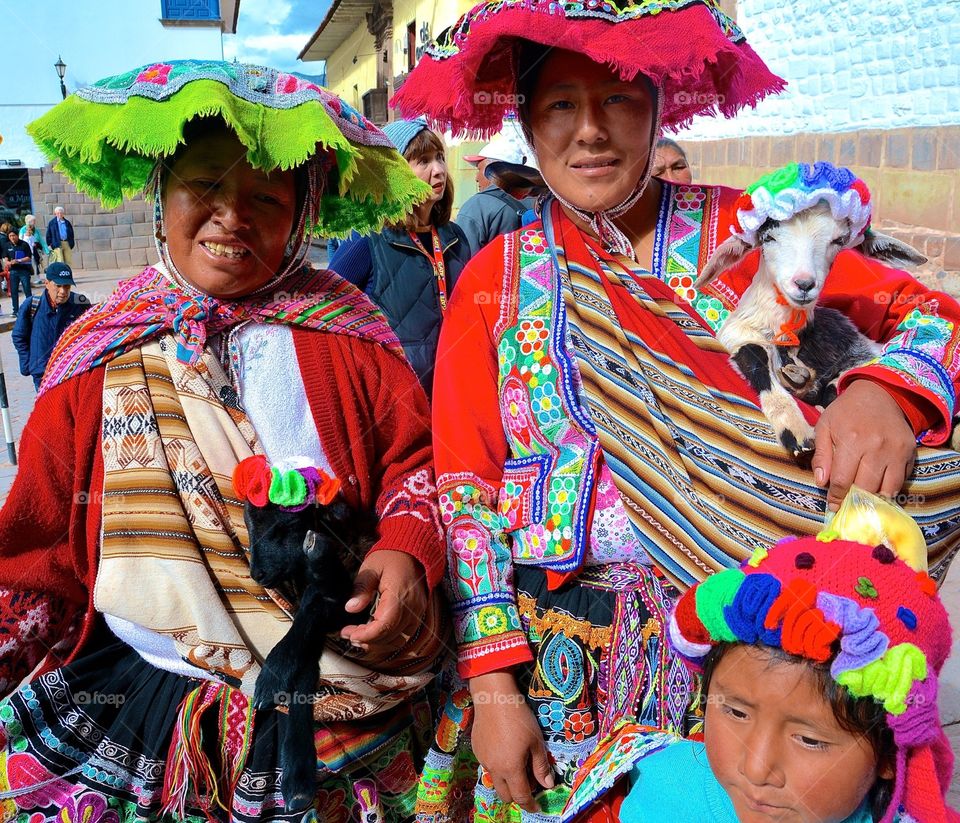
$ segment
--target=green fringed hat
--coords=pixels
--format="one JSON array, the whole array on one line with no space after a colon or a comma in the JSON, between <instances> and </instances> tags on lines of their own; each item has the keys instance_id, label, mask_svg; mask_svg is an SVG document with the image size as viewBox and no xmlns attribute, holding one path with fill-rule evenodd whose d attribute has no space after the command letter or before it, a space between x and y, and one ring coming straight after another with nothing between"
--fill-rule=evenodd
<instances>
[{"instance_id":1,"label":"green fringed hat","mask_svg":"<svg viewBox=\"0 0 960 823\"><path fill-rule=\"evenodd\" d=\"M327 179L313 231L324 236L346 237L353 230L363 233L380 230L384 223L398 221L417 203L430 194L427 185L418 180L386 136L361 114L331 92L302 77L267 67L216 61L183 60L152 64L100 81L73 94L28 126L28 131L53 164L79 189L111 208L146 189L158 161L172 156L183 143L183 126L195 118L220 117L248 149L250 165L265 171L294 168L313 158L323 158Z\"/></svg>"}]
</instances>

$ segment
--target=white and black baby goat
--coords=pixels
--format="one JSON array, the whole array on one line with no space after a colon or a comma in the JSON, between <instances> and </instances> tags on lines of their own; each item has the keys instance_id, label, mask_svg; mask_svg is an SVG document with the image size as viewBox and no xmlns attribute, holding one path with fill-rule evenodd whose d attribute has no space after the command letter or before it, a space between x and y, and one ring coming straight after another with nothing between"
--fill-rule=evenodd
<instances>
[{"instance_id":1,"label":"white and black baby goat","mask_svg":"<svg viewBox=\"0 0 960 823\"><path fill-rule=\"evenodd\" d=\"M759 395L760 405L782 443L800 464L809 464L814 448L814 434L794 398L822 407L836 398L838 378L846 371L877 357L881 347L861 333L847 316L834 309L816 305L836 255L850 243L851 221L834 217L829 204L821 201L783 221L767 220L756 233L761 259L754 279L716 335L719 342L730 352L733 363ZM920 264L927 260L910 246L894 238L867 230L857 248L864 255L899 267ZM733 235L717 247L695 284L699 288L715 279L756 247Z\"/></svg>"}]
</instances>

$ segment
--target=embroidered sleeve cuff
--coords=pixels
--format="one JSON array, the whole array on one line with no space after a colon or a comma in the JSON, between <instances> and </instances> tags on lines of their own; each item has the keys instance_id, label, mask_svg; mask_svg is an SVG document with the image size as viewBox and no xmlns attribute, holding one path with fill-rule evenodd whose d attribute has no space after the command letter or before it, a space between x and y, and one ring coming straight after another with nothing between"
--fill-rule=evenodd
<instances>
[{"instance_id":1,"label":"embroidered sleeve cuff","mask_svg":"<svg viewBox=\"0 0 960 823\"><path fill-rule=\"evenodd\" d=\"M514 596L509 592L495 592L478 596L453 604L455 633L458 644L458 669L463 677L474 676L531 660L532 656L520 620Z\"/></svg>"},{"instance_id":2,"label":"embroidered sleeve cuff","mask_svg":"<svg viewBox=\"0 0 960 823\"><path fill-rule=\"evenodd\" d=\"M427 585L431 592L443 578L446 563L442 540L438 522L433 518L422 519L412 511L385 516L380 525L380 538L370 551L391 549L405 552L418 560L424 568Z\"/></svg>"},{"instance_id":3,"label":"embroidered sleeve cuff","mask_svg":"<svg viewBox=\"0 0 960 823\"><path fill-rule=\"evenodd\" d=\"M489 638L475 643L461 645L458 650L458 658L457 669L460 676L466 679L496 671L509 669L513 666L532 661L533 657L526 638L523 632L513 632L494 638Z\"/></svg>"},{"instance_id":4,"label":"embroidered sleeve cuff","mask_svg":"<svg viewBox=\"0 0 960 823\"><path fill-rule=\"evenodd\" d=\"M890 388L891 394L901 407L913 426L918 440L922 445L936 446L945 443L950 435L956 400L954 387L949 375L941 364L928 355L907 349L896 349L886 353L875 362L848 372L842 377L838 388L842 393L854 379L866 378Z\"/></svg>"}]
</instances>

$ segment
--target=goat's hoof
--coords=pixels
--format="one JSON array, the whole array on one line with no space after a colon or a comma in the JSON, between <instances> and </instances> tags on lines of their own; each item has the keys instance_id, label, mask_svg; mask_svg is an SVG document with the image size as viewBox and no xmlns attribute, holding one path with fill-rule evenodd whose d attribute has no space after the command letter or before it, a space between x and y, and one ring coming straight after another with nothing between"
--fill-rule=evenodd
<instances>
[{"instance_id":1,"label":"goat's hoof","mask_svg":"<svg viewBox=\"0 0 960 823\"><path fill-rule=\"evenodd\" d=\"M281 759L281 791L286 808L291 811L300 811L312 805L316 790L316 760L312 730L303 728L295 728L288 724L282 744Z\"/></svg>"},{"instance_id":2,"label":"goat's hoof","mask_svg":"<svg viewBox=\"0 0 960 823\"><path fill-rule=\"evenodd\" d=\"M798 389L805 387L812 381L813 377L810 369L804 366L795 363L791 363L783 366L780 371L785 380L793 387Z\"/></svg>"},{"instance_id":3,"label":"goat's hoof","mask_svg":"<svg viewBox=\"0 0 960 823\"><path fill-rule=\"evenodd\" d=\"M813 441L808 440L803 443L798 450L793 452L793 457L797 464L803 468L809 469L812 464L813 458L815 454L815 449Z\"/></svg>"},{"instance_id":4,"label":"goat's hoof","mask_svg":"<svg viewBox=\"0 0 960 823\"><path fill-rule=\"evenodd\" d=\"M304 811L312 805L313 801L313 792L301 792L293 793L288 798L286 790L283 791L284 799L284 804L286 809L291 812L297 812Z\"/></svg>"},{"instance_id":5,"label":"goat's hoof","mask_svg":"<svg viewBox=\"0 0 960 823\"><path fill-rule=\"evenodd\" d=\"M779 438L782 444L798 464L805 467L809 467L815 451L815 442L813 438L809 436L803 436L799 437L793 432L789 430L785 430L780 433Z\"/></svg>"},{"instance_id":6,"label":"goat's hoof","mask_svg":"<svg viewBox=\"0 0 960 823\"><path fill-rule=\"evenodd\" d=\"M292 667L285 671L271 653L265 662L260 674L257 678L253 703L255 710L262 710L280 706L288 706L292 698Z\"/></svg>"}]
</instances>

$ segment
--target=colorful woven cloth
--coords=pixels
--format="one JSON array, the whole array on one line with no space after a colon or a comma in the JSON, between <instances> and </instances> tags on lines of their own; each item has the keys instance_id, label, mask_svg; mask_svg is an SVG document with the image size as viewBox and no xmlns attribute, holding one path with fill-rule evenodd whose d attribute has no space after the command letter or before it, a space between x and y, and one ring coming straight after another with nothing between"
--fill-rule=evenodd
<instances>
[{"instance_id":1,"label":"colorful woven cloth","mask_svg":"<svg viewBox=\"0 0 960 823\"><path fill-rule=\"evenodd\" d=\"M439 127L458 133L473 132L489 135L501 130L503 116L518 108L516 44L523 39L584 54L596 62L613 66L626 81L644 74L662 89L662 126L676 130L697 115L721 113L728 116L785 86L784 81L772 74L748 44L736 24L722 12L716 0L513 0L491 0L476 5L427 47L425 54L391 102L406 118L424 114Z\"/></svg>"},{"instance_id":2,"label":"colorful woven cloth","mask_svg":"<svg viewBox=\"0 0 960 823\"><path fill-rule=\"evenodd\" d=\"M845 249L859 244L870 225L872 210L870 193L865 183L845 167L838 167L826 162L818 162L812 166L805 163L791 163L762 177L746 189L735 204L736 216L730 231L749 245L756 245L758 229L768 220L784 221L820 202L828 204L835 219L846 219L850 221L851 233Z\"/></svg>"},{"instance_id":3,"label":"colorful woven cloth","mask_svg":"<svg viewBox=\"0 0 960 823\"><path fill-rule=\"evenodd\" d=\"M288 600L252 580L243 502L234 492L232 478L239 462L261 448L255 429L241 408L230 401L232 386L226 372L209 348L193 368L177 360L169 334L132 350L106 366L102 402L103 511L98 573L93 597L98 611L171 639L180 658L223 679L252 698L262 662L290 628ZM324 722L354 720L393 709L427 684L433 675L427 670L434 657L427 655L426 665L398 676L371 670L366 663L344 657L346 643L326 642L319 663L322 679L311 705L315 720ZM442 632L424 631L425 647L442 640ZM216 564L203 561L215 555Z\"/></svg>"},{"instance_id":4,"label":"colorful woven cloth","mask_svg":"<svg viewBox=\"0 0 960 823\"><path fill-rule=\"evenodd\" d=\"M661 738L675 739L698 729L700 721L690 706L696 683L682 662L669 654L665 625L678 593L651 569L631 562L589 567L579 579L580 584L551 592L544 571L525 564L516 566L518 604L536 660L513 668L528 708L537 719L558 782L553 788L536 791L540 812L529 813L499 799L490 775L476 764L469 739L475 710L466 685L456 678L444 684L449 692L440 716L433 747L428 754L418 794L417 818L420 823L447 823L471 819L476 823L567 823L581 810L608 799L617 777L629 770L637 759L650 751L649 740L635 733L637 725L662 731Z\"/></svg>"},{"instance_id":5,"label":"colorful woven cloth","mask_svg":"<svg viewBox=\"0 0 960 823\"><path fill-rule=\"evenodd\" d=\"M416 734L428 726L429 712L421 701L388 714L362 720L318 725L314 736L317 759L317 788L314 806L305 812L285 810L281 795L280 745L289 727L286 714L259 711L254 718L244 694L223 684L205 683L194 701L205 708L194 727L202 738L191 754L212 768L200 775L219 800L191 792L176 816L162 813L168 754L183 749L175 724L185 714L179 710L197 683L151 666L130 648L106 635L101 644L69 666L52 671L20 689L0 704L0 820L38 823L126 823L149 821L260 823L405 823L411 819L417 786Z\"/></svg>"},{"instance_id":6,"label":"colorful woven cloth","mask_svg":"<svg viewBox=\"0 0 960 823\"><path fill-rule=\"evenodd\" d=\"M315 157L331 175L319 202L316 224L308 227L325 236L347 236L353 230L363 233L379 230L385 222L398 220L430 191L415 176L381 131L340 98L305 78L266 67L215 61L185 60L151 64L98 82L75 93L27 127L41 149L78 188L111 208L146 188L158 160L172 156L181 147L184 124L198 117L220 117L248 149L247 159L253 167L265 170L294 168Z\"/></svg>"},{"instance_id":7,"label":"colorful woven cloth","mask_svg":"<svg viewBox=\"0 0 960 823\"><path fill-rule=\"evenodd\" d=\"M944 796L950 781L953 757L940 725L937 707L937 678L950 650L950 622L932 578L907 566L888 546L868 546L822 534L816 538L786 538L769 550L759 549L738 569L730 569L709 577L683 595L670 621L670 639L676 651L696 667L717 643L741 643L771 646L819 664L828 664L831 676L854 697L869 698L884 705L897 748L895 789L882 823L892 822L901 804L912 819L942 823L957 817L945 807Z\"/></svg>"},{"instance_id":8,"label":"colorful woven cloth","mask_svg":"<svg viewBox=\"0 0 960 823\"><path fill-rule=\"evenodd\" d=\"M41 388L41 393L75 375L84 373L169 330L174 332L178 359L189 364L197 363L208 336L225 330L246 320L294 325L375 340L397 352L402 351L396 338L363 295L332 271L321 271L305 268L286 278L267 294L233 301L184 294L160 268L148 267L139 275L121 283L107 301L84 314L60 339L50 359Z\"/></svg>"}]
</instances>

